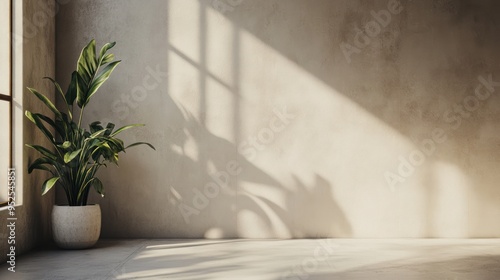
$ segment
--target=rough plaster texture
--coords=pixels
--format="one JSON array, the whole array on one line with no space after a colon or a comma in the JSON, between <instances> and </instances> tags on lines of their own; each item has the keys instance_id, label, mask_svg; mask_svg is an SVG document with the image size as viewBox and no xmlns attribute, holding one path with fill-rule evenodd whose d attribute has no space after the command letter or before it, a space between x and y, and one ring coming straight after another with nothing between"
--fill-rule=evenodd
<instances>
[{"instance_id":1,"label":"rough plaster texture","mask_svg":"<svg viewBox=\"0 0 500 280\"><path fill-rule=\"evenodd\" d=\"M57 18L58 78L66 84L81 47L94 37L100 43L118 41L113 51L123 62L89 107L86 123L97 119L112 120L118 124L146 123L147 127L123 135L126 141L147 140L157 147L156 153L143 147L127 152L118 168L112 167L100 173L108 194L102 199L92 198L103 207L103 237L280 237L500 237L499 143L500 87L494 86L489 97L477 77L499 81L500 5L495 1L401 1L401 8L390 1L279 1L275 0L219 1L182 0L156 1L111 1L79 0L63 6ZM380 10L388 10L383 27L370 23ZM372 36L364 46L358 31L367 25ZM342 42L357 47L347 60L341 47ZM389 173L395 182L391 187L386 178ZM480 97L473 97L477 88ZM285 111L293 117L283 117Z\"/></svg>"},{"instance_id":2,"label":"rough plaster texture","mask_svg":"<svg viewBox=\"0 0 500 280\"><path fill-rule=\"evenodd\" d=\"M24 31L15 34L23 36L24 43L22 47L22 74L22 87L14 89L14 95L23 94L22 103L23 109L49 114L44 105L30 96L29 92L25 88L29 86L47 94L50 98L54 98L54 88L46 81L42 81L42 77L49 76L55 76L55 18L49 15L54 15L55 7L52 1L43 1L27 0L18 2L17 5L22 5L24 24ZM50 193L42 197L40 186L48 176L40 172L35 172L31 175L27 174L27 163L39 156L25 148L22 157L23 163L15 162L17 177L23 177L23 185L18 187L18 196L17 200L21 201L19 195L22 194L22 204L16 208L16 254L21 254L37 246L44 244L50 240L51 233L50 215L55 199L54 193ZM20 145L22 146L26 143L48 144L43 135L36 130L33 124L22 115L16 114L16 118L23 118L23 140L16 139L15 148L17 152ZM0 209L0 228L2 228L0 240L0 261L5 261L9 246L7 243L7 222L8 212ZM37 22L34 18L38 11ZM47 20L42 21L43 17Z\"/></svg>"}]
</instances>

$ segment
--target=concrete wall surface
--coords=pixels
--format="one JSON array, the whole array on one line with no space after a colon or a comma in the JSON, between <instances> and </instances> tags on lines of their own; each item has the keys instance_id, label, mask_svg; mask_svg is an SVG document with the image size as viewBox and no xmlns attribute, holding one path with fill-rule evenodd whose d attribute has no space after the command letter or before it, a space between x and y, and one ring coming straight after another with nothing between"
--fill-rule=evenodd
<instances>
[{"instance_id":1,"label":"concrete wall surface","mask_svg":"<svg viewBox=\"0 0 500 280\"><path fill-rule=\"evenodd\" d=\"M149 141L157 147L156 152L143 147L134 148L121 156L120 166L99 171L107 192L104 198L92 197L103 209L103 237L196 237L219 238L232 237L265 238L335 237L378 238L401 237L500 237L500 173L498 167L500 156L500 64L500 31L499 2L483 0L398 1L260 0L107 0L75 0L61 7L57 17L57 78L66 86L80 50L90 39L95 38L99 47L106 42L116 41L115 56L123 61L88 107L85 122L112 120L115 124L146 123L146 127L122 134L125 141Z\"/></svg>"},{"instance_id":2,"label":"concrete wall surface","mask_svg":"<svg viewBox=\"0 0 500 280\"><path fill-rule=\"evenodd\" d=\"M42 80L44 76L55 77L55 16L57 9L55 2L51 0L38 1L34 0L26 0L24 1L15 1L14 14L15 27L13 35L16 39L13 63L14 71L13 93L14 101L14 138L13 147L15 154L13 166L16 170L16 201L21 204L15 208L15 244L8 242L11 233L6 226L12 222L6 219L10 217L8 209L0 209L0 228L2 228L0 239L0 261L4 262L10 253L10 247L15 245L15 254L18 255L28 251L35 247L50 243L51 233L50 215L55 199L55 193L51 192L42 197L41 185L48 178L46 173L36 171L29 176L27 172L27 164L40 156L35 152L23 146L25 143L36 144L46 146L50 145L48 141L23 114L24 110L40 112L50 116L50 112L45 105L29 93L26 87L32 87L47 95L54 101L54 89L48 80Z\"/></svg>"}]
</instances>

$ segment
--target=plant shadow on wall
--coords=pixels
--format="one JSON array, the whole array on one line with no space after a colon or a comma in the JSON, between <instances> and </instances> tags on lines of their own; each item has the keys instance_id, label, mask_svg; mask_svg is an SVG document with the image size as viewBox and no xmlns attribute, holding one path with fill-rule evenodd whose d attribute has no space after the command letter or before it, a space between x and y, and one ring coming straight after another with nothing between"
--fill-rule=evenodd
<instances>
[{"instance_id":1,"label":"plant shadow on wall","mask_svg":"<svg viewBox=\"0 0 500 280\"><path fill-rule=\"evenodd\" d=\"M330 183L323 177L315 174L315 182L309 186L292 174L295 184L287 188L275 178L238 153L237 145L212 133L189 112L168 96L169 117L164 123L163 132L155 133L146 129L136 132L137 138L153 139L158 145L162 155L161 162L169 162L168 167L161 170L163 178L167 180L164 188L147 199L153 200L149 205L160 205L155 202L164 200L162 213L168 213L168 224L181 226L163 228L159 236L167 231L169 236L205 237L214 238L242 237L237 227L239 212L253 217L253 222L259 225L260 235L250 235L255 237L262 236L301 237L350 236L351 228L343 212L336 202ZM279 205L267 197L266 193L276 193L283 204ZM264 190L262 195L255 195L252 191L253 187ZM121 169L131 169L134 167L121 165ZM241 184L250 185L242 189Z\"/></svg>"},{"instance_id":2,"label":"plant shadow on wall","mask_svg":"<svg viewBox=\"0 0 500 280\"><path fill-rule=\"evenodd\" d=\"M334 218L323 218L327 225L317 225L303 236L314 236L328 229L343 236L369 237L376 233L380 236L443 236L444 221L451 223L449 235L470 234L493 235L500 232L500 224L493 219L500 214L500 198L498 163L499 99L493 95L472 112L466 111L474 104L475 88L482 84L481 93L488 89L477 77L499 79L497 61L500 41L496 35L499 20L494 12L499 4L490 0L478 5L475 1L403 1L395 8L389 5L392 1L297 1L259 0L242 2L239 6L220 14L224 21L206 22L217 8L210 6L213 1L195 0L171 0L162 3L162 11L167 11L166 46L159 55L167 57L162 72L192 74L172 88L168 77L162 96L150 105L165 111L162 123L157 122L155 130L142 131L136 138L149 139L160 149L158 162L149 165L146 159L136 156L137 162L124 161L121 169L134 175L130 184L142 184L145 178L159 186L152 193L136 187L122 190L125 199L137 198L148 202L134 208L111 204L113 215L107 231L115 230L111 236L124 236L115 228L135 210L138 225L129 231L139 236L175 237L238 236L238 232L252 232L252 228L238 231L249 224L267 225L268 231L300 236L301 227L313 222L305 218L295 224L293 212L315 216L314 207L340 213L341 206L338 229ZM269 101L301 109L301 119L293 123L295 142L283 148L290 152L276 158L276 170L268 171L261 165L240 156L237 151L242 129L265 110L256 110ZM206 128L216 110L224 111L232 113L234 140L230 141ZM179 3L201 3L190 15L196 20L191 33L182 28L173 36L171 31L185 16L171 16L186 7ZM412 159L418 166L406 167L407 174L399 174L400 157L407 162L411 153L420 156L425 153L424 163ZM317 175L312 184L286 166L296 159L298 168ZM322 192L323 205L299 205L298 193L319 199ZM391 172L403 177L392 193L383 172ZM220 41L231 61L221 61L210 52ZM224 89L232 102L219 103L217 91L209 88ZM293 184L276 175L287 171L298 180ZM340 47L343 42L357 48L347 55ZM218 27L228 31L223 40L213 35ZM213 74L216 62L222 64L223 72ZM376 25L371 37L361 32ZM135 170L144 163L151 167L146 170ZM252 223L238 223L240 215ZM362 36L369 38L361 46L358 40ZM220 108L208 108L215 100ZM175 102L190 108L194 116ZM412 153L425 144L425 151ZM336 204L334 197L343 197ZM434 141L432 148L427 139Z\"/></svg>"},{"instance_id":3,"label":"plant shadow on wall","mask_svg":"<svg viewBox=\"0 0 500 280\"><path fill-rule=\"evenodd\" d=\"M500 8L500 3L493 1L317 1L310 3L295 1L262 0L243 2L238 8L222 14L241 30L289 60L292 68L297 66L311 76L309 84L321 83L329 86L330 102L317 91L308 97L310 104L338 108L340 103L345 110L322 117L333 122L362 124L341 127L335 137L343 137L352 131L364 137L349 139L344 143L358 143L357 147L337 145L334 150L352 149L343 159L344 171L353 177L359 177L360 165L366 164L366 174L384 163L385 167L372 175L365 174L350 185L334 186L342 189L351 187L368 194L376 188L382 199L378 203L400 207L406 203L401 200L400 192L414 192L413 201L422 200L423 206L409 204L398 211L393 208L385 212L381 206L374 213L369 206L373 201L353 206L374 218L406 216L418 209L419 215L415 224L422 224L424 229L421 234L428 237L443 235L443 220L453 223L445 234L455 236L499 236L500 224L493 218L500 214L500 189L496 187L499 180L498 165L500 156L499 139L500 124L497 120L500 113L500 82L499 55L500 39L496 35L500 29L500 21L496 15ZM293 84L301 83L308 78L299 74ZM354 152L365 147L367 151L358 157ZM259 54L255 53L251 60L259 62ZM340 176L339 170L333 170L332 176ZM395 175L386 179L385 171ZM464 220L465 213L474 218ZM351 213L355 208L349 207L346 212Z\"/></svg>"}]
</instances>

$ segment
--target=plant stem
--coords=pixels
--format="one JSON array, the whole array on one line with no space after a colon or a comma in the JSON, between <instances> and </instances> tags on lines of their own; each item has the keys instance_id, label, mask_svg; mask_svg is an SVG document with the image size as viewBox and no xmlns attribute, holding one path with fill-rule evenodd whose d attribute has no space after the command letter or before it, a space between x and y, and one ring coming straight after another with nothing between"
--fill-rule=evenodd
<instances>
[{"instance_id":1,"label":"plant stem","mask_svg":"<svg viewBox=\"0 0 500 280\"><path fill-rule=\"evenodd\" d=\"M85 106L82 106L80 113L78 125L79 130L81 128L81 124L82 118L84 111Z\"/></svg>"}]
</instances>

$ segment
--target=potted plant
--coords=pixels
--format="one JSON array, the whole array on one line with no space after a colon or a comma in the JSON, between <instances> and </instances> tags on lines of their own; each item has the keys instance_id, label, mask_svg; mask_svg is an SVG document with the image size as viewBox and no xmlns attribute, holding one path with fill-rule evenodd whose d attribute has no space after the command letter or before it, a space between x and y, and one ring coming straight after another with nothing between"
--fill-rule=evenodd
<instances>
[{"instance_id":1,"label":"potted plant","mask_svg":"<svg viewBox=\"0 0 500 280\"><path fill-rule=\"evenodd\" d=\"M67 199L68 205L59 206L55 205L52 212L52 225L54 240L59 247L70 249L79 249L91 247L96 243L100 235L101 219L101 213L99 205L87 205L89 192L92 187L103 197L104 191L102 182L96 177L97 171L108 163L113 163L118 165L119 153L131 147L143 144L155 149L150 143L140 142L125 146L123 141L117 138L118 134L128 129L143 125L139 124L128 125L115 130L114 123L108 123L105 127L98 121L91 123L87 129L82 126L82 120L86 107L94 95L111 74L120 61L114 61L114 55L107 53L116 43L106 43L97 54L95 40L91 40L82 50L77 63L77 69L73 72L67 91L63 92L60 86L54 79L47 77L54 85L63 104L63 108L59 109L44 95L32 88L28 88L30 92L45 104L54 115L54 118L43 114L26 111L25 115L50 140L51 146L26 145L40 153L40 157L29 164L28 173L36 169L43 170L50 173L51 177L42 184L42 196L57 185L63 189Z\"/></svg>"}]
</instances>

